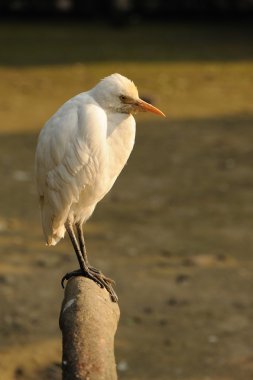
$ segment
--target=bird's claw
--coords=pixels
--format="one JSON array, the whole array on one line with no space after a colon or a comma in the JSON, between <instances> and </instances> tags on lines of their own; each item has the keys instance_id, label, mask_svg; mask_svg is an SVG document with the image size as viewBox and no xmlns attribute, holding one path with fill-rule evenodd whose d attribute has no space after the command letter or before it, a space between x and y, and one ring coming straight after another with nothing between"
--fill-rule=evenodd
<instances>
[{"instance_id":1,"label":"bird's claw","mask_svg":"<svg viewBox=\"0 0 253 380\"><path fill-rule=\"evenodd\" d=\"M94 267L90 266L89 267L89 271L93 273L94 273L94 275L101 277L102 280L111 285L116 285L114 280L104 275L101 271Z\"/></svg>"},{"instance_id":2,"label":"bird's claw","mask_svg":"<svg viewBox=\"0 0 253 380\"><path fill-rule=\"evenodd\" d=\"M64 282L69 280L71 277L84 275L85 274L80 271L82 270L76 270L65 274L62 278L61 281L61 285L64 290L65 287Z\"/></svg>"},{"instance_id":3,"label":"bird's claw","mask_svg":"<svg viewBox=\"0 0 253 380\"><path fill-rule=\"evenodd\" d=\"M95 282L102 288L105 286L99 277L100 276L96 276L91 273L91 271L84 271L81 269L79 269L65 274L62 279L61 282L62 287L64 288L64 284L65 280L69 280L72 277L83 276L89 278Z\"/></svg>"},{"instance_id":4,"label":"bird's claw","mask_svg":"<svg viewBox=\"0 0 253 380\"><path fill-rule=\"evenodd\" d=\"M113 286L111 285L116 283L111 279L103 275L103 273L95 268L91 267L89 267L87 271L83 271L82 269L75 270L71 272L65 274L61 280L61 285L64 290L64 284L65 280L68 280L72 277L79 276L83 276L89 278L95 282L102 288L106 288L110 295L113 302L118 302L118 298L115 292L112 287Z\"/></svg>"}]
</instances>

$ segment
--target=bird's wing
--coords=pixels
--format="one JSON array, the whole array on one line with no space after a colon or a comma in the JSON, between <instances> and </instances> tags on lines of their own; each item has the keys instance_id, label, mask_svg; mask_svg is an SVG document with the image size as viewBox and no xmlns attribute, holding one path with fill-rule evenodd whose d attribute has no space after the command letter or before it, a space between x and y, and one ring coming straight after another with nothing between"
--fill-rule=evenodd
<instances>
[{"instance_id":1,"label":"bird's wing","mask_svg":"<svg viewBox=\"0 0 253 380\"><path fill-rule=\"evenodd\" d=\"M93 182L99 164L97 158L103 146L103 142L106 138L106 130L107 122L105 112L88 96L80 96L80 95L65 103L59 110L46 124L39 137L36 155L36 172L38 191L40 196L43 220L43 208L47 207L48 216L52 221L52 229L58 228L59 224L64 223L70 208L71 204L78 201L80 193L85 186Z\"/></svg>"}]
</instances>

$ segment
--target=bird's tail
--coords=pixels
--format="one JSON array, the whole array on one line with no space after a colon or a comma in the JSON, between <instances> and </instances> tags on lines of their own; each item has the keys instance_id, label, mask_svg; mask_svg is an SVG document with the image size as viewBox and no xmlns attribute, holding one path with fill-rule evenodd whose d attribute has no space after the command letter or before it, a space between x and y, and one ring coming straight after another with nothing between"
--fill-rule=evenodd
<instances>
[{"instance_id":1,"label":"bird's tail","mask_svg":"<svg viewBox=\"0 0 253 380\"><path fill-rule=\"evenodd\" d=\"M48 246L53 246L55 245L64 237L65 233L65 229L64 222L56 221L52 212L52 210L48 203L43 200L45 199L40 199L41 213L42 225L45 239Z\"/></svg>"}]
</instances>

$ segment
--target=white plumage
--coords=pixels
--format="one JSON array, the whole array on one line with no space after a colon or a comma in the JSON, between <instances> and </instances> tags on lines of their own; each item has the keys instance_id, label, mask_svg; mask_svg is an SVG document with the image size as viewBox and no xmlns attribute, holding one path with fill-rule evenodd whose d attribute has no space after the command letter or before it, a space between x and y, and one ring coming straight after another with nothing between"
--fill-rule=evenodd
<instances>
[{"instance_id":1,"label":"white plumage","mask_svg":"<svg viewBox=\"0 0 253 380\"><path fill-rule=\"evenodd\" d=\"M66 223L73 226L82 225L92 214L97 204L111 188L126 163L133 148L135 139L135 121L131 113L139 110L152 112L163 115L158 109L139 99L138 92L133 82L119 74L114 74L100 81L92 90L80 94L67 101L46 123L39 136L36 154L36 176L41 209L42 223L45 238L48 245L54 245L65 235Z\"/></svg>"}]
</instances>

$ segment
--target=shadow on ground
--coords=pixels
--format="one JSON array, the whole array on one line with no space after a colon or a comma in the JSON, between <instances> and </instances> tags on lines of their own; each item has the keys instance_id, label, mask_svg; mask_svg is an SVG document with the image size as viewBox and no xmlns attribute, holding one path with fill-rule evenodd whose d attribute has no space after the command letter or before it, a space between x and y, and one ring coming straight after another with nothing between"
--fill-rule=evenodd
<instances>
[{"instance_id":1,"label":"shadow on ground","mask_svg":"<svg viewBox=\"0 0 253 380\"><path fill-rule=\"evenodd\" d=\"M78 63L135 61L159 62L163 61L176 62L197 62L238 61L242 60L247 61L252 60L253 56L252 38L253 34L252 22L202 22L171 22L165 23L133 25L128 27L116 29L102 24L75 22L21 23L0 23L0 44L5 48L1 50L0 59L0 66L28 66Z\"/></svg>"}]
</instances>

